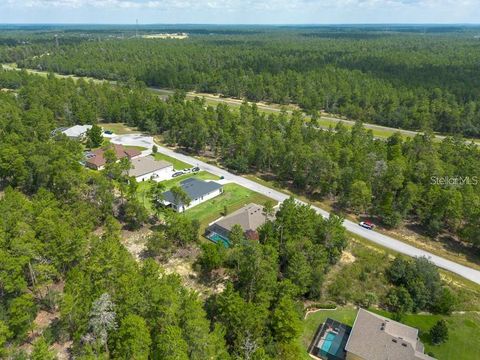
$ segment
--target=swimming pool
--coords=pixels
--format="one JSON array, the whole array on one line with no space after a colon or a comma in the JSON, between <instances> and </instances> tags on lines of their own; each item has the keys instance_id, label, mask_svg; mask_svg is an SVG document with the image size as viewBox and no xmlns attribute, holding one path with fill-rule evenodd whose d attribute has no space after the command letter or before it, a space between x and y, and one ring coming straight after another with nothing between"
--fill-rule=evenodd
<instances>
[{"instance_id":1,"label":"swimming pool","mask_svg":"<svg viewBox=\"0 0 480 360\"><path fill-rule=\"evenodd\" d=\"M332 343L336 336L336 334L329 332L326 335L324 342L322 345L321 350L326 351L324 352L329 352Z\"/></svg>"},{"instance_id":2,"label":"swimming pool","mask_svg":"<svg viewBox=\"0 0 480 360\"><path fill-rule=\"evenodd\" d=\"M228 248L230 245L229 240L220 235L216 233L212 232L208 237L210 240L216 243L220 242L223 243L224 246Z\"/></svg>"}]
</instances>

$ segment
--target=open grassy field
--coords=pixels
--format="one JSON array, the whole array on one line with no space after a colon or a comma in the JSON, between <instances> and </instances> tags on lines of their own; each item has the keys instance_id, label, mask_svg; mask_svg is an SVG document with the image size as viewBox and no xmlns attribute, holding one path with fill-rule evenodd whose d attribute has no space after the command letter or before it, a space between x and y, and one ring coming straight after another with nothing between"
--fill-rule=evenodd
<instances>
[{"instance_id":1,"label":"open grassy field","mask_svg":"<svg viewBox=\"0 0 480 360\"><path fill-rule=\"evenodd\" d=\"M134 128L129 127L126 125L122 123L101 123L100 126L102 127L106 130L111 131L115 134L120 135L136 133L140 133L139 131Z\"/></svg>"},{"instance_id":2,"label":"open grassy field","mask_svg":"<svg viewBox=\"0 0 480 360\"><path fill-rule=\"evenodd\" d=\"M193 165L186 163L176 159L163 154L157 153L153 155L154 156L156 160L162 160L170 162L174 167L174 169L179 170L181 170L187 168L191 168Z\"/></svg>"},{"instance_id":3,"label":"open grassy field","mask_svg":"<svg viewBox=\"0 0 480 360\"><path fill-rule=\"evenodd\" d=\"M421 341L424 343L426 353L432 352L436 358L440 360L454 359L457 360L478 359L478 339L480 339L480 314L473 312L467 313L455 313L449 316L426 314L413 314L405 315L401 322L405 324L419 329ZM349 307L335 310L323 310L309 315L304 322L304 329L302 337L302 343L305 348L308 348L319 325L329 317L335 320L342 322L351 326L354 322L357 310L353 308ZM444 319L447 323L449 328L449 337L448 341L440 345L432 345L428 333L431 327L440 319ZM392 317L388 312L376 310L370 310L383 316Z\"/></svg>"}]
</instances>

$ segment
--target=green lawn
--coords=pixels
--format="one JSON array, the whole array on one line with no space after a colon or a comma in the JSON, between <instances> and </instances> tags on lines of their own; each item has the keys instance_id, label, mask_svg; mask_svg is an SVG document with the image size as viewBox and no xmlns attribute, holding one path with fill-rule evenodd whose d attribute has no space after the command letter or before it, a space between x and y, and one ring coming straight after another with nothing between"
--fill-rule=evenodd
<instances>
[{"instance_id":1,"label":"green lawn","mask_svg":"<svg viewBox=\"0 0 480 360\"><path fill-rule=\"evenodd\" d=\"M449 359L464 360L478 358L478 339L480 339L480 313L472 312L461 314L455 314L448 316L425 314L412 314L404 316L402 323L419 329L421 340L425 346L425 353L433 353L436 358L440 360ZM308 348L319 325L328 317L352 326L357 310L352 308L342 308L337 310L331 310L320 311L309 315L304 322L304 329L302 339L303 347ZM446 343L439 345L431 345L428 332L433 325L440 319L446 320L449 328L449 338ZM374 310L375 312L387 317L392 317L385 311Z\"/></svg>"},{"instance_id":2,"label":"green lawn","mask_svg":"<svg viewBox=\"0 0 480 360\"><path fill-rule=\"evenodd\" d=\"M160 160L162 160L170 162L174 167L174 169L179 170L181 170L185 168L190 168L194 165L186 163L176 159L163 154L157 153L155 154L154 155L155 159Z\"/></svg>"},{"instance_id":3,"label":"green lawn","mask_svg":"<svg viewBox=\"0 0 480 360\"><path fill-rule=\"evenodd\" d=\"M218 180L219 177L204 171L200 172L195 174L188 174L181 176L168 180L161 182L165 187L167 189L179 184L182 181L186 179L191 177L204 180ZM137 193L138 198L151 213L153 211L148 197L148 192L151 187L155 182L151 180L147 181L143 181L138 184ZM168 159L165 160L169 161Z\"/></svg>"},{"instance_id":4,"label":"green lawn","mask_svg":"<svg viewBox=\"0 0 480 360\"><path fill-rule=\"evenodd\" d=\"M304 327L302 337L302 343L305 349L309 349L308 348L311 342L319 325L321 324L329 317L333 319L346 324L352 326L356 316L357 310L352 308L345 308L343 309L331 310L319 311L315 313L310 314L304 321Z\"/></svg>"},{"instance_id":5,"label":"green lawn","mask_svg":"<svg viewBox=\"0 0 480 360\"><path fill-rule=\"evenodd\" d=\"M99 125L105 129L111 131L115 134L120 135L126 134L139 133L136 129L129 127L126 125L122 123L100 123Z\"/></svg>"},{"instance_id":6,"label":"green lawn","mask_svg":"<svg viewBox=\"0 0 480 360\"><path fill-rule=\"evenodd\" d=\"M239 185L231 183L224 186L224 192L219 196L196 206L186 211L185 214L190 218L199 220L201 224L201 234L208 224L221 216L226 206L229 213L230 213L240 208L249 203L256 203L260 205L271 199L265 196L245 188Z\"/></svg>"},{"instance_id":7,"label":"green lawn","mask_svg":"<svg viewBox=\"0 0 480 360\"><path fill-rule=\"evenodd\" d=\"M221 216L226 205L229 214L249 203L263 204L268 200L272 200L267 197L236 184L231 183L224 186L224 192L220 195L214 198L187 210L184 214L192 219L196 219L200 221L201 226L200 230L202 234L208 224ZM183 180L190 178L195 178L203 180L218 180L218 177L205 171L194 174L188 174L169 180L161 182L168 189L178 184ZM151 213L153 211L148 196L148 191L154 183L153 181L145 181L138 184L137 194L138 198Z\"/></svg>"}]
</instances>

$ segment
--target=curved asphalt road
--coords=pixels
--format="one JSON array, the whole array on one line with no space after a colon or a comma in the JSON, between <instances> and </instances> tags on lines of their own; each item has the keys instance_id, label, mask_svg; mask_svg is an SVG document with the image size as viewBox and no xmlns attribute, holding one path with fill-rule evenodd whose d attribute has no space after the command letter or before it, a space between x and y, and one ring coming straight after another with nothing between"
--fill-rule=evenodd
<instances>
[{"instance_id":1,"label":"curved asphalt road","mask_svg":"<svg viewBox=\"0 0 480 360\"><path fill-rule=\"evenodd\" d=\"M344 225L347 230L351 232L375 243L403 254L414 257L425 257L435 264L439 267L459 275L480 285L480 271L456 263L412 246L395 239L374 231L365 229L351 221L345 220ZM236 183L249 189L269 197L277 201L282 202L290 196L240 176L235 175L225 170L201 161L189 156L175 152L172 150L161 146L157 144L158 152L169 156L198 167L217 176L223 176L227 181ZM143 155L151 154L151 149L154 144L153 137L137 134L113 136L111 139L112 143L135 146L141 146L147 148ZM329 216L328 212L315 206L311 206L315 211L325 217ZM300 203L305 204L303 201L297 200Z\"/></svg>"}]
</instances>

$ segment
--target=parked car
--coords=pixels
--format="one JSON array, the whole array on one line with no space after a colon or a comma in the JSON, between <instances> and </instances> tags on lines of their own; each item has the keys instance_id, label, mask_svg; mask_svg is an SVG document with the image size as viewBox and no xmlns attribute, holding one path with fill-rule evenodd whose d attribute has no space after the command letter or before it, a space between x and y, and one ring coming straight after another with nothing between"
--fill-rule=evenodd
<instances>
[{"instance_id":1,"label":"parked car","mask_svg":"<svg viewBox=\"0 0 480 360\"><path fill-rule=\"evenodd\" d=\"M200 168L198 167L194 167L194 169L193 167L191 171L194 172L199 172L200 170Z\"/></svg>"},{"instance_id":2,"label":"parked car","mask_svg":"<svg viewBox=\"0 0 480 360\"><path fill-rule=\"evenodd\" d=\"M183 175L184 175L184 172L182 171L177 171L179 172L175 172L172 176L173 178L176 177Z\"/></svg>"},{"instance_id":3,"label":"parked car","mask_svg":"<svg viewBox=\"0 0 480 360\"><path fill-rule=\"evenodd\" d=\"M192 170L190 168L186 168L182 170L184 174L185 173L188 173Z\"/></svg>"},{"instance_id":4,"label":"parked car","mask_svg":"<svg viewBox=\"0 0 480 360\"><path fill-rule=\"evenodd\" d=\"M373 223L367 221L363 221L359 223L360 226L364 228L369 230L373 230L375 226Z\"/></svg>"}]
</instances>

